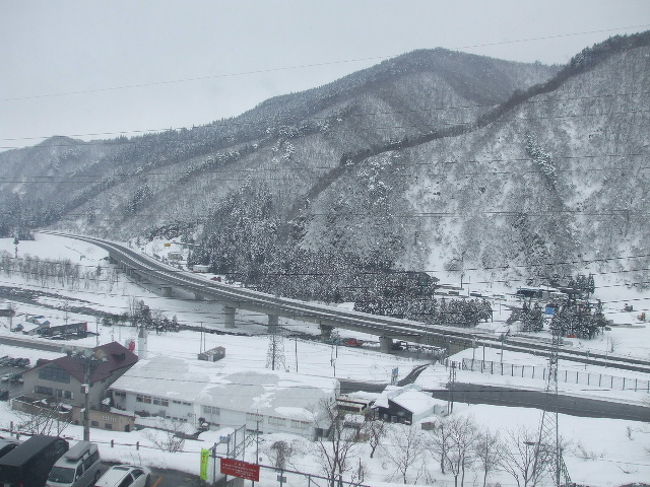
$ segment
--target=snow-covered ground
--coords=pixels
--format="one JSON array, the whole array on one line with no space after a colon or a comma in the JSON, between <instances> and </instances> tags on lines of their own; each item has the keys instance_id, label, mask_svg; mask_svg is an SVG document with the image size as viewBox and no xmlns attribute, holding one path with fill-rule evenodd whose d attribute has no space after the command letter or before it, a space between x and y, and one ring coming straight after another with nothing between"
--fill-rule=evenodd
<instances>
[{"instance_id":1,"label":"snow-covered ground","mask_svg":"<svg viewBox=\"0 0 650 487\"><path fill-rule=\"evenodd\" d=\"M561 435L565 445L564 458L574 482L595 487L607 487L647 481L650 477L650 424L631 421L577 417L560 415L559 420ZM198 475L200 464L200 452L202 448L209 448L232 429L207 432L201 435L198 440L185 440L182 452L172 453L160 450L155 443L156 439L164 441L164 433L146 428L129 433L92 429L91 439L99 444L101 457L108 461L166 467ZM481 430L487 429L499 433L502 438L522 427L535 432L542 414L532 409L477 405L455 404L454 415L471 417ZM392 424L374 458L370 458L369 445L363 441L354 446L350 459L351 473L355 473L360 461L365 473L365 484L375 486L395 486L403 484L389 453L395 449L393 435L398 435L406 426ZM293 448L286 468L293 470L322 474L320 461L313 444L301 437L285 434L260 436L260 464L272 465L274 458L271 445L278 441L285 441ZM453 486L453 477L439 473L438 463L431 450L424 447L421 455L415 461L408 475L408 482L423 486L428 485ZM0 427L7 428L10 421L19 422L24 419L9 408L7 403L0 403ZM489 481L491 485L516 486L512 477L502 471L490 474ZM269 469L262 469L260 487L277 486L276 473ZM62 434L69 439L81 439L83 435L82 427L70 424ZM478 468L467 473L465 485L482 485L482 475ZM304 477L287 474L289 487L305 486ZM255 457L254 440L248 444L246 459L252 462ZM222 455L226 453L223 443L217 451ZM423 432L423 439L427 439L428 432Z\"/></svg>"},{"instance_id":2,"label":"snow-covered ground","mask_svg":"<svg viewBox=\"0 0 650 487\"><path fill-rule=\"evenodd\" d=\"M25 320L29 314L42 316L54 323L85 321L99 335L60 344L93 346L114 340L124 343L136 337L133 328L119 326L105 327L90 312L74 310L83 307L117 314L127 311L130 298L135 297L169 317L176 315L180 324L203 325L207 328L224 328L220 305L203 301L163 298L137 286L120 274L115 281L103 250L76 240L39 234L36 241L20 241L17 256L31 255L53 259L67 258L89 271L101 270L98 277L85 279L74 289L12 275L0 274L0 286L30 289L54 295L35 296L35 304L9 298L0 308L10 304L17 310L13 325ZM597 486L614 486L650 479L650 425L629 421L573 417L561 415L560 421L562 436L568 443L565 458L574 481ZM427 359L404 358L380 353L375 349L338 347L304 339L284 338L285 368L290 372L382 383L389 382L392 370L398 367L400 378ZM92 430L92 438L100 443L102 456L108 460L149 465L162 465L198 474L200 449L212 446L219 433L209 432L199 441L186 440L183 453L165 453L156 448L152 439L159 434L149 429L128 433ZM619 324L594 341L573 342L576 347L647 357L650 349L650 327L638 319L638 313L648 306L648 299L622 286L607 288L606 313ZM268 343L265 333L266 315L237 313L237 335L205 334L205 349L223 345L227 351L224 366L265 367ZM456 404L455 414L471 415L480 427L488 427L503 434L519 425L535 430L539 426L540 412L530 409ZM196 331L149 333L148 354L192 358L201 350L201 336ZM401 483L387 453L391 448L387 439L374 458L370 460L367 443L357 445L352 465L362 464L368 485L392 485ZM295 470L319 473L320 467L309 441L287 435L270 435L261 439L261 463L272 463L270 445L277 440L289 441L294 451L288 467ZM423 485L452 485L453 479L440 473L432 456L426 453L408 480ZM464 371L460 371L456 379L486 384L515 385L538 389L544 388L543 381ZM640 392L591 390L568 383L560 389L577 394L592 394L633 403L643 403L649 397ZM33 364L38 358L54 358L58 353L0 345L0 354L30 358ZM544 358L506 351L503 357L505 363L544 367ZM494 300L495 322L485 326L492 329L501 328L509 313L507 306L511 298ZM288 331L319 333L315 325L281 319L281 325ZM446 376L430 368L419 377L418 383L425 387L445 381ZM592 366L562 362L560 368L597 374L619 373ZM6 403L0 403L0 428L20 420ZM469 349L455 356L454 360L483 358L483 349ZM513 480L502 472L491 476L490 481L513 486ZM261 486L276 485L275 474L264 469ZM496 362L501 361L500 350L487 348L484 359ZM15 249L11 239L0 239L0 249L14 255ZM82 436L81 427L70 425L64 433L74 439ZM0 317L0 334L10 335L8 319ZM466 480L466 485L482 484L482 478L473 472ZM620 311L626 298L636 306L633 313ZM304 480L288 476L289 485L304 485ZM512 289L491 289L493 294L513 293ZM644 376L625 371L630 378ZM156 250L162 253L167 248L159 244ZM254 460L250 447L246 458ZM116 442L115 448L110 447L110 439ZM354 334L358 338L375 339ZM134 449L137 441L141 450Z\"/></svg>"}]
</instances>

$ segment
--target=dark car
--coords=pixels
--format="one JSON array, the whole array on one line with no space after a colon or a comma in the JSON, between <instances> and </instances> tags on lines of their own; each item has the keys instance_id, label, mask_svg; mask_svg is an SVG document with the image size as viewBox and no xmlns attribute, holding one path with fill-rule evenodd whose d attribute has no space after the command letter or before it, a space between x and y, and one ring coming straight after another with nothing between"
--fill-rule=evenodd
<instances>
[{"instance_id":1,"label":"dark car","mask_svg":"<svg viewBox=\"0 0 650 487\"><path fill-rule=\"evenodd\" d=\"M19 445L0 458L0 486L7 487L43 487L45 483L50 470L55 462L68 450L68 442L62 438L42 435L35 435Z\"/></svg>"},{"instance_id":2,"label":"dark car","mask_svg":"<svg viewBox=\"0 0 650 487\"><path fill-rule=\"evenodd\" d=\"M0 439L0 457L2 457L11 451L17 446L19 445L19 442L15 440L9 439Z\"/></svg>"}]
</instances>

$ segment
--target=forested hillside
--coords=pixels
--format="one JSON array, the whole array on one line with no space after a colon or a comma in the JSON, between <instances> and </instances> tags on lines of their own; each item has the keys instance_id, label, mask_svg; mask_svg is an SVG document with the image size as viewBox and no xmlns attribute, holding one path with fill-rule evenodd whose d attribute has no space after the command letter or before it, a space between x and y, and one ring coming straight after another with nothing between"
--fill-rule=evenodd
<instances>
[{"instance_id":1,"label":"forested hillside","mask_svg":"<svg viewBox=\"0 0 650 487\"><path fill-rule=\"evenodd\" d=\"M210 264L213 269L253 286L291 296L334 300L372 298L377 289L399 289L407 272L479 268L500 276L545 278L580 271L582 260L602 259L603 267L624 269L647 268L643 260L611 259L620 256L648 255L647 191L648 134L649 34L613 38L580 53L564 68L522 64L438 49L411 52L315 89L271 99L238 117L195 128L131 138L86 142L56 137L34 147L0 154L0 169L4 175L0 200L0 232L5 235L44 225L122 239L161 236L195 240L192 262ZM413 278L419 288L431 285L422 276Z\"/></svg>"}]
</instances>

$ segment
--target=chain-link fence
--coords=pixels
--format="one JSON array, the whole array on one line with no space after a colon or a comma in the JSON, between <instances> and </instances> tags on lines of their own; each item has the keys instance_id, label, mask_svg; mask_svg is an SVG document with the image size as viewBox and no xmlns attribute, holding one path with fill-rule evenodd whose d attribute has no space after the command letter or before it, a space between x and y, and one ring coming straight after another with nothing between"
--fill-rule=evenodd
<instances>
[{"instance_id":1,"label":"chain-link fence","mask_svg":"<svg viewBox=\"0 0 650 487\"><path fill-rule=\"evenodd\" d=\"M558 382L586 386L605 388L613 390L640 391L650 393L650 380L636 377L615 376L613 375L576 370L564 369L558 369L557 376ZM495 361L486 361L478 359L465 358L460 362L455 362L456 366L461 370L473 371L487 374L516 377L546 381L548 374L548 368L540 365L524 365ZM451 366L451 360L446 364Z\"/></svg>"}]
</instances>

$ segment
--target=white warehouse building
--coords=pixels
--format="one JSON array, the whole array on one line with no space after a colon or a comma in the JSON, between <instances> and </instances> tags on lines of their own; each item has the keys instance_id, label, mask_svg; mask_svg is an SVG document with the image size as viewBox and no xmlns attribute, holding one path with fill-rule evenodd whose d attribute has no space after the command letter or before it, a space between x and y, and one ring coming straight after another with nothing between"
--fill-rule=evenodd
<instances>
[{"instance_id":1,"label":"white warehouse building","mask_svg":"<svg viewBox=\"0 0 650 487\"><path fill-rule=\"evenodd\" d=\"M212 362L155 356L147 360L141 360L114 382L110 388L115 407L130 412L145 412L152 415L198 424L201 419L215 428L227 426L238 427L245 424L249 430L259 429L263 433L283 432L297 434L311 439L330 426L323 422L326 417L324 405L336 401L340 386L336 379L260 369L247 369L228 367Z\"/></svg>"}]
</instances>

